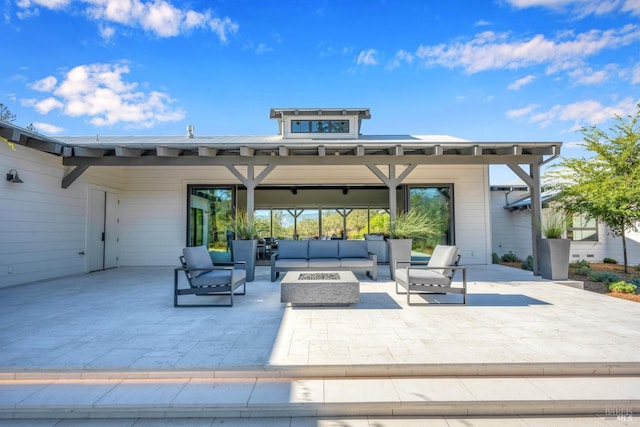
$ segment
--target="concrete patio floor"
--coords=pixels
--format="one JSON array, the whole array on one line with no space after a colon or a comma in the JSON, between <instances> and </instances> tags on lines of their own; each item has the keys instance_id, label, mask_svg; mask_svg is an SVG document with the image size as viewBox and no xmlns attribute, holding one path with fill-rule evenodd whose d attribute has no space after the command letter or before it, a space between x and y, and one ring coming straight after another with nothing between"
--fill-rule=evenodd
<instances>
[{"instance_id":1,"label":"concrete patio floor","mask_svg":"<svg viewBox=\"0 0 640 427\"><path fill-rule=\"evenodd\" d=\"M461 301L461 295L434 295L411 298L425 304L408 306L404 295L397 295L386 266L381 266L377 282L357 273L362 285L360 303L347 307L288 307L280 302L279 281L269 282L269 267L257 266L255 281L247 285L247 295L235 297L235 307L173 308L173 268L123 268L0 289L0 405L5 415L24 419L0 420L0 425L175 425L177 416L181 425L374 426L437 425L632 425L638 418L622 420L606 415L607 411L640 409L640 331L635 325L640 317L640 304L590 292L537 278L529 272L497 265L468 267L468 305L439 303ZM115 412L117 420L92 420L88 418L109 416ZM477 414L502 414L499 418L477 417ZM232 394L215 392L231 385ZM130 401L141 401L138 406L128 407ZM476 417L461 417L465 412Z\"/></svg>"},{"instance_id":2,"label":"concrete patio floor","mask_svg":"<svg viewBox=\"0 0 640 427\"><path fill-rule=\"evenodd\" d=\"M407 306L405 295L397 295L386 266L380 266L378 282L357 274L361 282L361 301L349 307L287 307L280 303L279 281L269 282L269 267L257 266L256 280L248 284L247 295L235 297L235 307L173 308L172 301L173 268L122 268L0 289L0 376L37 371L73 371L86 373L105 370L130 371L264 369L335 367L336 375L349 369L349 375L375 367L429 373L430 369L453 369L452 374L472 374L490 370L492 365L511 365L517 372L536 374L559 363L577 368L595 366L609 373L640 365L640 330L635 325L640 317L640 304L565 286L534 277L530 272L496 265L469 267L468 304L435 304ZM460 295L413 297L417 300L460 302Z\"/></svg>"}]
</instances>

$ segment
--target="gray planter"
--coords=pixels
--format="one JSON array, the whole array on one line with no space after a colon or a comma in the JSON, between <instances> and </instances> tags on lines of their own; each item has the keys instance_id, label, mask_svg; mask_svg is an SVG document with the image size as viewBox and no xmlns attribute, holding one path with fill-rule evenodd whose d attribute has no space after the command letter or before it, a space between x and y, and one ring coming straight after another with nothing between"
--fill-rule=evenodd
<instances>
[{"instance_id":1,"label":"gray planter","mask_svg":"<svg viewBox=\"0 0 640 427\"><path fill-rule=\"evenodd\" d=\"M232 240L232 252L234 261L242 261L246 262L246 281L251 283L254 279L257 249L257 239L252 240Z\"/></svg>"},{"instance_id":2,"label":"gray planter","mask_svg":"<svg viewBox=\"0 0 640 427\"><path fill-rule=\"evenodd\" d=\"M537 240L538 254L538 260L541 277L545 279L554 280L567 280L568 276L570 252L570 239L552 239L542 238Z\"/></svg>"},{"instance_id":3,"label":"gray planter","mask_svg":"<svg viewBox=\"0 0 640 427\"><path fill-rule=\"evenodd\" d=\"M389 260L390 276L392 280L395 280L395 263L398 261L403 261L407 262L411 261L411 257L412 239L387 239L387 243L389 247Z\"/></svg>"}]
</instances>

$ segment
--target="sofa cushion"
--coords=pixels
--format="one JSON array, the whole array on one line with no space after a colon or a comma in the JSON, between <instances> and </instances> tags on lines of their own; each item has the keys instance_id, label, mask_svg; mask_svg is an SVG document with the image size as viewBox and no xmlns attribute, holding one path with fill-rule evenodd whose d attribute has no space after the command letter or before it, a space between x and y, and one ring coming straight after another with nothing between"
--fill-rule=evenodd
<instances>
[{"instance_id":1,"label":"sofa cushion","mask_svg":"<svg viewBox=\"0 0 640 427\"><path fill-rule=\"evenodd\" d=\"M323 241L317 240L310 240L309 242L308 259L331 258L338 259L338 241L327 240Z\"/></svg>"},{"instance_id":2,"label":"sofa cushion","mask_svg":"<svg viewBox=\"0 0 640 427\"><path fill-rule=\"evenodd\" d=\"M368 258L368 251L366 242L363 240L338 240L339 246L339 253L338 251L339 258Z\"/></svg>"},{"instance_id":3,"label":"sofa cushion","mask_svg":"<svg viewBox=\"0 0 640 427\"><path fill-rule=\"evenodd\" d=\"M294 241L286 240L284 241L279 241L278 246L278 259L308 259L308 241Z\"/></svg>"},{"instance_id":4,"label":"sofa cushion","mask_svg":"<svg viewBox=\"0 0 640 427\"><path fill-rule=\"evenodd\" d=\"M280 259L275 261L275 267L278 268L304 268L308 267L308 263L306 259Z\"/></svg>"},{"instance_id":5,"label":"sofa cushion","mask_svg":"<svg viewBox=\"0 0 640 427\"><path fill-rule=\"evenodd\" d=\"M369 259L357 258L342 258L338 261L340 262L340 267L345 268L353 268L355 269L371 267L373 266L373 260Z\"/></svg>"},{"instance_id":6,"label":"sofa cushion","mask_svg":"<svg viewBox=\"0 0 640 427\"><path fill-rule=\"evenodd\" d=\"M335 258L310 258L308 261L308 267L311 269L318 268L316 269L339 268L341 265L340 259Z\"/></svg>"}]
</instances>

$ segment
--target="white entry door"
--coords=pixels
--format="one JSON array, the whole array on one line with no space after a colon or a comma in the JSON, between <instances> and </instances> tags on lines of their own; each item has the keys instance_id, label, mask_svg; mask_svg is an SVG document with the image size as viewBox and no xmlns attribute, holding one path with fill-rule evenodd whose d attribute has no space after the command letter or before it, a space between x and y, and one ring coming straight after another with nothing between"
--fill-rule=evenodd
<instances>
[{"instance_id":1,"label":"white entry door","mask_svg":"<svg viewBox=\"0 0 640 427\"><path fill-rule=\"evenodd\" d=\"M88 262L88 271L96 271L116 267L118 264L118 256L119 252L118 245L118 199L117 194L99 189L91 189L89 197L88 240L87 248Z\"/></svg>"}]
</instances>

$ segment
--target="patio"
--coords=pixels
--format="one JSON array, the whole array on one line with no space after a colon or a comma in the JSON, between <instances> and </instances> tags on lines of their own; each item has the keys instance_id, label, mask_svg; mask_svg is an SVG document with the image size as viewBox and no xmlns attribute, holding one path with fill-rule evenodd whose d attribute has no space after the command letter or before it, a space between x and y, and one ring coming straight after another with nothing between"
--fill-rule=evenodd
<instances>
[{"instance_id":1,"label":"patio","mask_svg":"<svg viewBox=\"0 0 640 427\"><path fill-rule=\"evenodd\" d=\"M396 295L386 267L381 265L379 281L372 281L363 274L356 275L361 281L361 302L349 307L287 307L280 303L279 281L269 282L269 267L257 266L255 281L248 284L247 295L237 297L233 308L173 308L172 303L173 268L124 268L0 289L0 379L6 387L13 380L161 379L180 378L316 378L427 377L530 376L534 377L624 375L613 382L630 381L635 385L640 368L640 330L632 325L640 316L640 305L536 278L529 272L496 265L470 267L468 304L407 306L405 295ZM458 302L460 295L432 295L424 300ZM636 393L626 400L635 410L639 397Z\"/></svg>"},{"instance_id":2,"label":"patio","mask_svg":"<svg viewBox=\"0 0 640 427\"><path fill-rule=\"evenodd\" d=\"M464 365L514 364L528 366L550 363L640 364L640 330L632 326L640 316L640 305L539 279L527 271L491 265L469 267L469 298L467 307L457 304L407 307L405 295L396 295L386 267L381 265L379 281L372 281L362 274L355 275L361 280L361 302L350 307L290 308L280 303L279 281L270 282L268 267L257 266L255 281L248 284L247 295L236 297L236 306L229 308L173 308L172 303L172 268L124 268L0 289L0 346L0 371L5 373L30 371L175 370L209 370L223 369L329 366L360 368L373 365ZM459 295L427 297L458 303Z\"/></svg>"}]
</instances>

